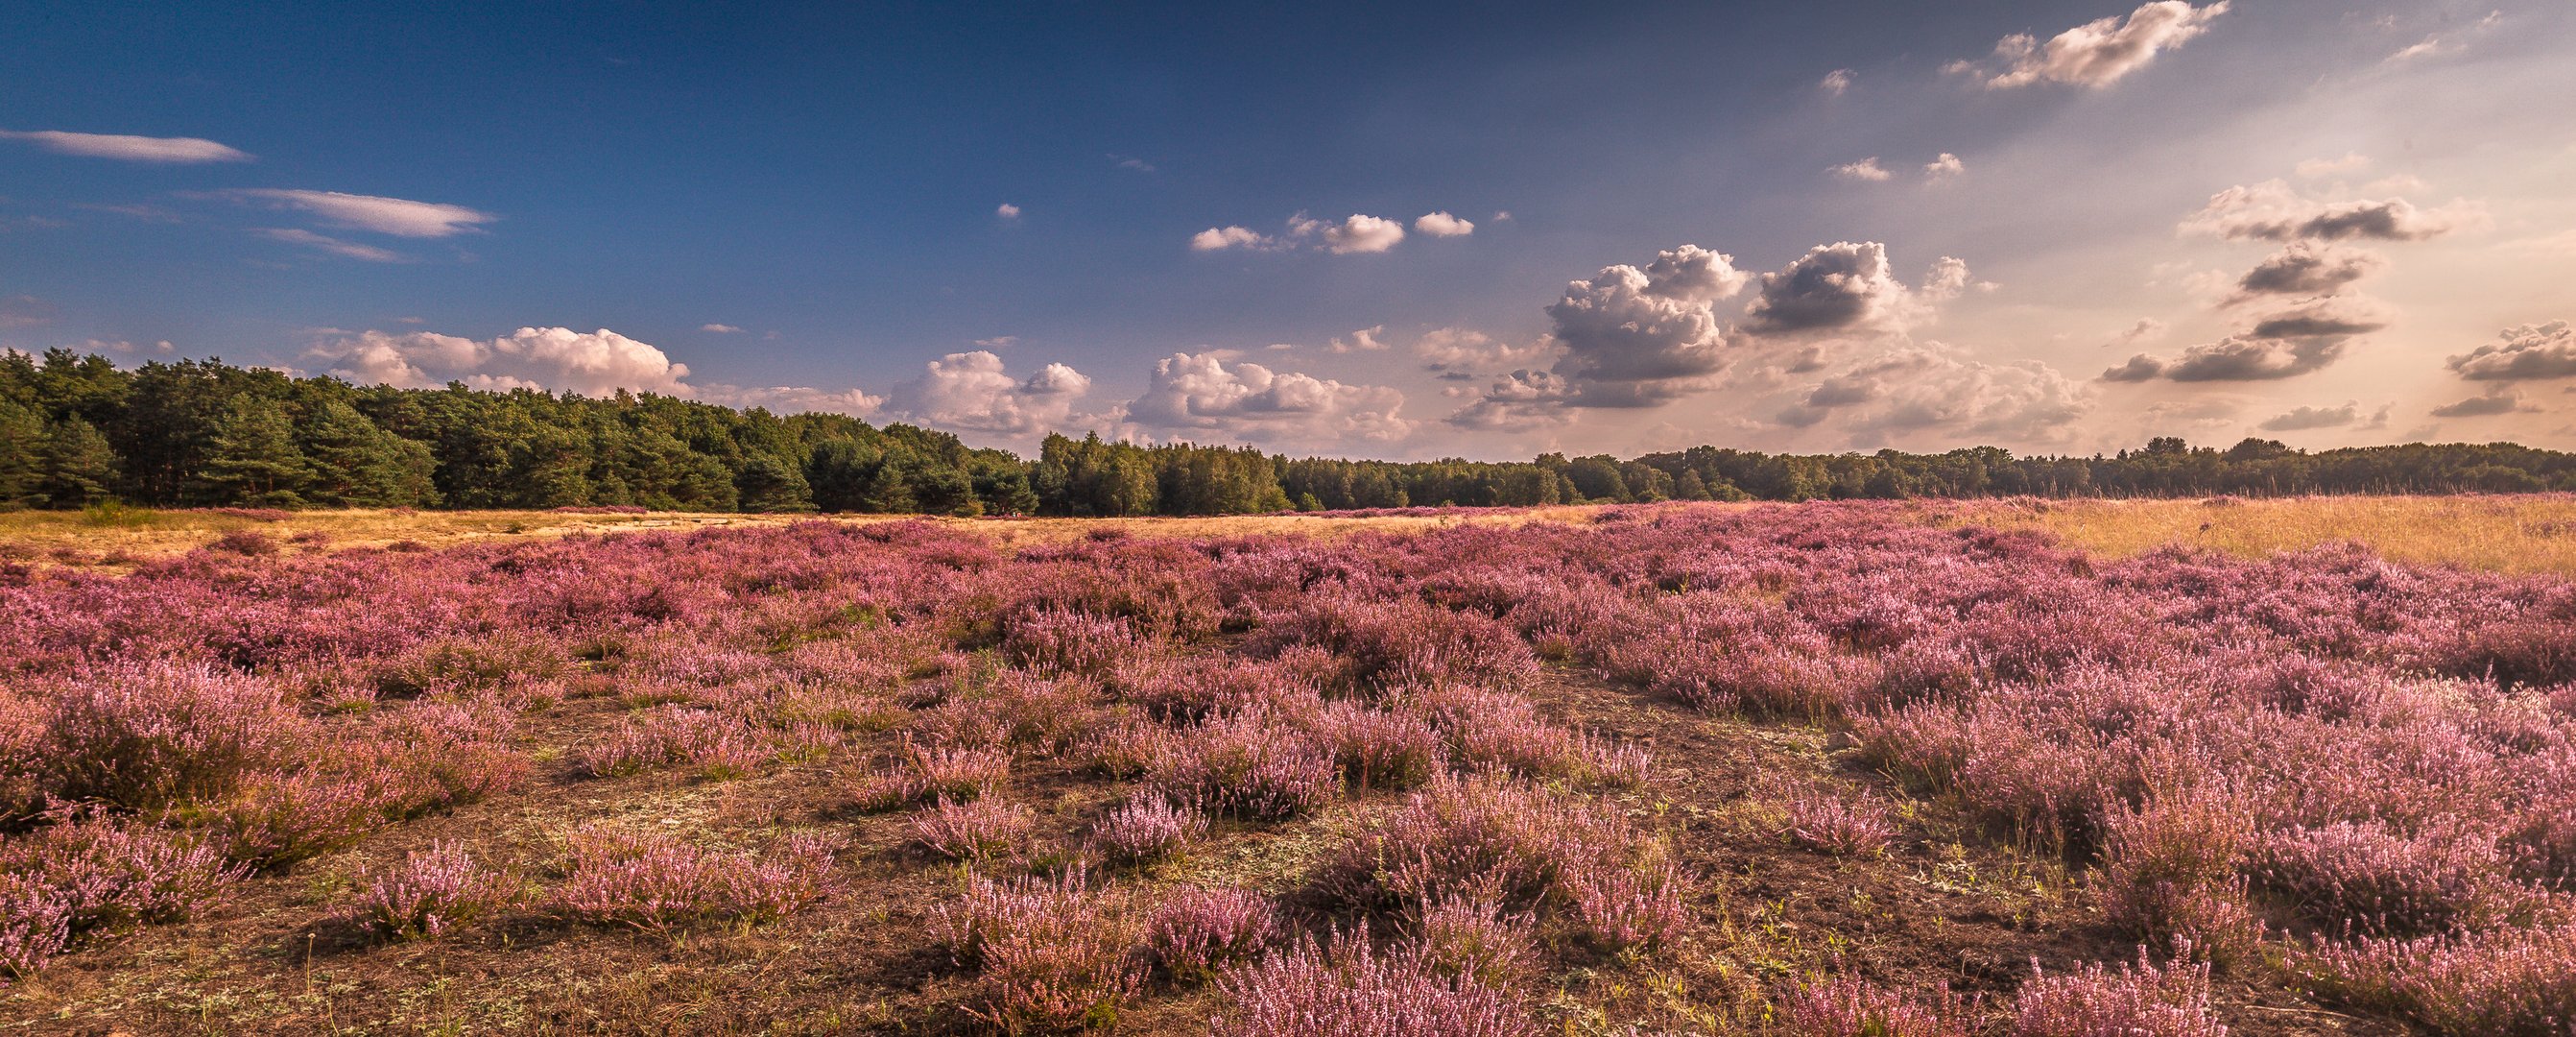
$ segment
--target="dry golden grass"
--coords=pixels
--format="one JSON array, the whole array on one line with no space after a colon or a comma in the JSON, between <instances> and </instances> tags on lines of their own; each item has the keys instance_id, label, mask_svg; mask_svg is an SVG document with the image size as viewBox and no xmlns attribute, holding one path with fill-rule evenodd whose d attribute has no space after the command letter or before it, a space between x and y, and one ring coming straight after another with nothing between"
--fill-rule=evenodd
<instances>
[{"instance_id":1,"label":"dry golden grass","mask_svg":"<svg viewBox=\"0 0 2576 1037\"><path fill-rule=\"evenodd\" d=\"M2550 494L2428 497L2318 497L2256 500L2213 499L2120 501L1972 502L1928 506L1928 511L1949 513L1945 523L1977 523L2048 531L2068 544L2109 556L2130 556L2173 543L2251 558L2348 541L2358 542L2390 560L2517 574L2576 574L2576 496Z\"/></svg>"},{"instance_id":2,"label":"dry golden grass","mask_svg":"<svg viewBox=\"0 0 2576 1037\"><path fill-rule=\"evenodd\" d=\"M1911 505L1927 523L2037 529L2098 554L2123 558L2174 543L2250 558L2354 540L2393 560L2500 572L2576 574L2576 495L2438 497L2324 497L2258 500L1923 501ZM610 532L765 526L815 520L814 516L681 513L587 514L541 511L398 511L355 509L299 512L275 521L204 511L141 511L111 523L75 512L0 512L0 559L120 569L141 561L187 552L236 530L255 529L283 541L300 534L320 534L304 551L411 542L434 548L491 540ZM1591 521L1599 508L1566 506L1501 512L1347 517L1289 514L1184 518L1087 519L999 518L935 520L990 535L1004 544L1059 541L1110 528L1141 536L1297 534L1328 538L1365 530L1410 531L1465 524ZM825 516L822 520L864 524L891 520L885 516ZM1673 507L1741 508L1766 506L1704 504Z\"/></svg>"}]
</instances>

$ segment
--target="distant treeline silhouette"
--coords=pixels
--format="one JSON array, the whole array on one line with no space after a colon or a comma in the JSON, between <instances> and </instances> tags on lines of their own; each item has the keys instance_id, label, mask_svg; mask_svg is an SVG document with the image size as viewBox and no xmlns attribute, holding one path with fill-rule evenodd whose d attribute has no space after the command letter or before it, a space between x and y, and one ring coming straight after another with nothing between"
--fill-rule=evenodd
<instances>
[{"instance_id":1,"label":"distant treeline silhouette","mask_svg":"<svg viewBox=\"0 0 2576 1037\"><path fill-rule=\"evenodd\" d=\"M1034 462L1002 450L969 448L951 434L818 412L782 416L649 394L594 397L536 391L405 390L190 359L121 370L102 355L0 353L0 507L78 508L111 500L154 506L541 508L620 505L676 510L1120 516L1637 501L2011 496L2160 496L2505 492L2576 489L2576 455L2505 443L2384 446L2307 452L2251 437L2222 451L2166 437L2107 457L2018 457L1993 446L1926 454L1781 455L1706 446L1630 459L1547 454L1526 462L1388 462L1278 457L1247 448L1149 446L1049 435Z\"/></svg>"}]
</instances>

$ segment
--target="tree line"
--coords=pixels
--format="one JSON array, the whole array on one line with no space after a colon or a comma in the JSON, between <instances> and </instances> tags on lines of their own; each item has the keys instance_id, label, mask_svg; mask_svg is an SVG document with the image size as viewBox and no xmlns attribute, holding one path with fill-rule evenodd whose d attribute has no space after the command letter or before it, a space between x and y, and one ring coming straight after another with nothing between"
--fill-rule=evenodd
<instances>
[{"instance_id":1,"label":"tree line","mask_svg":"<svg viewBox=\"0 0 2576 1037\"><path fill-rule=\"evenodd\" d=\"M2030 495L2048 497L2576 491L2576 455L2504 443L2383 446L2306 452L2257 438L2220 450L2166 437L2115 455L2022 457L1992 446L1929 454L1784 455L1706 446L1633 458L1546 454L1525 462L1386 462L1276 456L1245 448L1129 443L1048 435L1033 461L1002 450L969 448L950 433L821 413L780 415L644 393L594 397L529 390L396 389L190 359L121 369L102 355L0 353L0 508L77 508L113 501L152 506L543 508L632 505L660 510L1121 516L1683 500L1783 500Z\"/></svg>"}]
</instances>

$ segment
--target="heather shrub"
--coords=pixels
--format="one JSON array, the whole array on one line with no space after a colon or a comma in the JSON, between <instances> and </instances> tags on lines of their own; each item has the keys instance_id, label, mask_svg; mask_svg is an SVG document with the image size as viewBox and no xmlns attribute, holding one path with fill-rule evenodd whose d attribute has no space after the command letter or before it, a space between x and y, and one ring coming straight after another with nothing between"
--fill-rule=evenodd
<instances>
[{"instance_id":1,"label":"heather shrub","mask_svg":"<svg viewBox=\"0 0 2576 1037\"><path fill-rule=\"evenodd\" d=\"M280 545L276 539L262 532L244 529L227 532L206 545L206 550L249 557L274 555L280 551Z\"/></svg>"},{"instance_id":2,"label":"heather shrub","mask_svg":"<svg viewBox=\"0 0 2576 1037\"><path fill-rule=\"evenodd\" d=\"M1969 1037L1976 1032L1976 1004L1951 992L1945 984L1918 996L1885 988L1846 974L1822 983L1806 984L1784 1001L1782 1015L1788 1031L1796 1037Z\"/></svg>"},{"instance_id":3,"label":"heather shrub","mask_svg":"<svg viewBox=\"0 0 2576 1037\"><path fill-rule=\"evenodd\" d=\"M1534 1037L1541 1032L1516 993L1488 986L1465 974L1444 974L1418 955L1405 950L1381 951L1371 947L1364 928L1324 943L1306 939L1292 948L1222 972L1215 983L1228 1003L1227 1011L1211 1024L1211 1037L1422 1037L1433 1033L1449 1037Z\"/></svg>"},{"instance_id":4,"label":"heather shrub","mask_svg":"<svg viewBox=\"0 0 2576 1037\"><path fill-rule=\"evenodd\" d=\"M2264 928L2248 907L2249 893L2240 871L2253 836L2253 808L2239 795L2207 786L2152 797L2140 807L2115 806L2106 811L2102 823L2101 865L2093 877L2105 915L2111 923L2148 944L2186 945L2205 958L2225 964L2251 953Z\"/></svg>"},{"instance_id":5,"label":"heather shrub","mask_svg":"<svg viewBox=\"0 0 2576 1037\"><path fill-rule=\"evenodd\" d=\"M1328 802L1339 788L1339 771L1332 757L1308 741L1300 731L1263 713L1248 713L1212 719L1163 744L1144 775L1145 785L1174 802L1214 815L1268 821L1293 817Z\"/></svg>"},{"instance_id":6,"label":"heather shrub","mask_svg":"<svg viewBox=\"0 0 2576 1037\"><path fill-rule=\"evenodd\" d=\"M512 904L520 891L517 876L478 863L459 842L435 842L427 849L408 853L401 865L378 877L360 876L367 885L356 912L363 927L380 938L391 940L431 939L459 926L468 925Z\"/></svg>"},{"instance_id":7,"label":"heather shrub","mask_svg":"<svg viewBox=\"0 0 2576 1037\"><path fill-rule=\"evenodd\" d=\"M293 771L264 773L249 779L233 797L189 814L205 817L227 858L265 870L274 870L349 847L387 821L398 792L399 776L378 767L365 767L361 773L349 774L309 767Z\"/></svg>"},{"instance_id":8,"label":"heather shrub","mask_svg":"<svg viewBox=\"0 0 2576 1037\"><path fill-rule=\"evenodd\" d=\"M1055 609L1043 609L1018 614L1010 618L1002 647L1012 662L1051 675L1098 674L1107 672L1123 658L1139 648L1136 634L1123 619Z\"/></svg>"},{"instance_id":9,"label":"heather shrub","mask_svg":"<svg viewBox=\"0 0 2576 1037\"><path fill-rule=\"evenodd\" d=\"M1324 886L1344 897L1380 907L1442 900L1458 896L1490 896L1502 905L1565 918L1587 936L1612 949L1658 943L1677 933L1686 916L1679 899L1685 883L1661 849L1621 816L1600 810L1590 800L1491 775L1465 779L1443 778L1411 796L1404 807L1357 833L1325 870Z\"/></svg>"},{"instance_id":10,"label":"heather shrub","mask_svg":"<svg viewBox=\"0 0 2576 1037\"><path fill-rule=\"evenodd\" d=\"M2562 924L2532 929L2505 929L2460 936L2434 936L2411 939L2365 938L2348 943L2322 943L2293 958L2297 971L2321 996L2356 1009L2408 1016L2432 1031L2452 1037L2563 1037L2576 1022L2576 927Z\"/></svg>"},{"instance_id":11,"label":"heather shrub","mask_svg":"<svg viewBox=\"0 0 2576 1037\"><path fill-rule=\"evenodd\" d=\"M1423 963L1444 975L1465 977L1490 987L1509 989L1528 980L1539 966L1532 915L1509 912L1492 896L1451 895L1416 906L1410 923L1411 936Z\"/></svg>"},{"instance_id":12,"label":"heather shrub","mask_svg":"<svg viewBox=\"0 0 2576 1037\"><path fill-rule=\"evenodd\" d=\"M579 768L593 776L623 776L660 766L685 765L697 767L708 778L727 778L748 775L773 754L760 732L738 719L720 713L677 706L665 706L624 722L601 741L581 750Z\"/></svg>"},{"instance_id":13,"label":"heather shrub","mask_svg":"<svg viewBox=\"0 0 2576 1037\"><path fill-rule=\"evenodd\" d=\"M1515 690L1534 685L1541 668L1526 642L1507 627L1487 616L1456 612L1412 598L1364 598L1354 594L1317 592L1300 597L1284 614L1266 617L1251 647L1258 653L1274 655L1295 645L1325 649L1337 666L1328 679L1334 687L1363 692L1394 688L1463 685Z\"/></svg>"},{"instance_id":14,"label":"heather shrub","mask_svg":"<svg viewBox=\"0 0 2576 1037\"><path fill-rule=\"evenodd\" d=\"M1276 909L1269 898L1247 889L1191 889L1170 893L1156 905L1145 929L1145 946L1158 966L1168 975L1181 982L1196 983L1214 976L1217 970L1258 953L1272 941L1279 929Z\"/></svg>"},{"instance_id":15,"label":"heather shrub","mask_svg":"<svg viewBox=\"0 0 2576 1037\"><path fill-rule=\"evenodd\" d=\"M309 724L285 705L276 686L252 677L162 664L110 668L70 682L52 694L42 728L30 754L40 792L63 800L99 802L130 810L148 811L185 802L225 797L263 767L287 757L307 735Z\"/></svg>"},{"instance_id":16,"label":"heather shrub","mask_svg":"<svg viewBox=\"0 0 2576 1037\"><path fill-rule=\"evenodd\" d=\"M2490 927L2505 920L2528 896L2503 877L2510 867L2491 841L2463 831L2403 835L2382 825L2339 822L2327 826L2268 833L2256 846L2250 871L2258 888L2293 908L2301 917L2331 932L2352 931L2373 936L2411 936Z\"/></svg>"},{"instance_id":17,"label":"heather shrub","mask_svg":"<svg viewBox=\"0 0 2576 1037\"><path fill-rule=\"evenodd\" d=\"M979 859L1010 850L1027 837L1031 826L1030 814L1023 808L1004 804L995 796L984 796L960 802L942 798L915 813L908 826L912 841L925 849L950 859Z\"/></svg>"},{"instance_id":18,"label":"heather shrub","mask_svg":"<svg viewBox=\"0 0 2576 1037\"><path fill-rule=\"evenodd\" d=\"M1139 930L1122 896L1087 888L1087 875L1077 868L1053 879L1030 877L1001 882L975 877L962 899L933 909L931 933L962 965L976 970L964 1009L993 1028L1011 1033L1097 1027L1114 1024L1119 1008L1142 988L1146 970L1135 952Z\"/></svg>"},{"instance_id":19,"label":"heather shrub","mask_svg":"<svg viewBox=\"0 0 2576 1037\"><path fill-rule=\"evenodd\" d=\"M90 935L119 932L140 925L180 921L217 904L247 870L226 861L218 849L185 834L91 817L68 817L27 834L0 838L0 974L24 976Z\"/></svg>"},{"instance_id":20,"label":"heather shrub","mask_svg":"<svg viewBox=\"0 0 2576 1037\"><path fill-rule=\"evenodd\" d=\"M565 882L556 893L553 908L568 918L593 924L629 926L646 931L662 931L717 920L773 922L831 895L838 887L832 871L839 842L813 833L787 835L765 853L712 850L664 833L624 833L593 826L575 830L568 839Z\"/></svg>"},{"instance_id":21,"label":"heather shrub","mask_svg":"<svg viewBox=\"0 0 2576 1037\"><path fill-rule=\"evenodd\" d=\"M1439 733L1419 717L1379 710L1348 700L1328 704L1318 713L1312 726L1315 739L1330 753L1345 783L1357 789L1406 789L1425 783L1445 766L1445 754Z\"/></svg>"},{"instance_id":22,"label":"heather shrub","mask_svg":"<svg viewBox=\"0 0 2576 1037\"><path fill-rule=\"evenodd\" d=\"M1010 754L998 749L961 747L935 748L906 741L896 764L867 771L858 782L857 799L862 809L878 811L895 809L939 797L960 800L975 798L996 787L1009 776Z\"/></svg>"},{"instance_id":23,"label":"heather shrub","mask_svg":"<svg viewBox=\"0 0 2576 1037\"><path fill-rule=\"evenodd\" d=\"M1802 786L1789 792L1782 801L1784 820L1783 834L1793 843L1816 852L1848 856L1867 856L1882 853L1897 832L1887 803L1865 790L1852 795L1840 795L1830 790Z\"/></svg>"},{"instance_id":24,"label":"heather shrub","mask_svg":"<svg viewBox=\"0 0 2576 1037\"><path fill-rule=\"evenodd\" d=\"M1152 862L1179 854L1206 835L1209 823L1204 815L1179 808L1159 796L1138 796L1112 809L1092 828L1092 844L1113 861L1128 863Z\"/></svg>"},{"instance_id":25,"label":"heather shrub","mask_svg":"<svg viewBox=\"0 0 2576 1037\"><path fill-rule=\"evenodd\" d=\"M2012 999L2008 1037L2223 1037L2229 1031L2210 1010L2209 966L2177 962L2161 968L2153 964L2142 947L2136 964L2111 971L2094 962L2071 974L2050 976L2037 968Z\"/></svg>"}]
</instances>

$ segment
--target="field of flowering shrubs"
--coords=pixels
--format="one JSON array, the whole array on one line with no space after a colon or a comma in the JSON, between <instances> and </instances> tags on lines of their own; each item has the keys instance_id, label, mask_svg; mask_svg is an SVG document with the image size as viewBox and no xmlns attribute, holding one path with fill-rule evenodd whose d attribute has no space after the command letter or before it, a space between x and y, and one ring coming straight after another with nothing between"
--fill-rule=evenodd
<instances>
[{"instance_id":1,"label":"field of flowering shrubs","mask_svg":"<svg viewBox=\"0 0 2576 1037\"><path fill-rule=\"evenodd\" d=\"M915 521L573 537L427 550L278 551L253 533L112 577L73 569L15 571L0 595L0 1026L10 1032L1047 1033L1085 1030L1231 1037L1753 1033L1822 1037L2576 1033L2576 582L2391 564L2354 545L2245 561L2173 550L2101 558L1917 504L1606 508L1556 520L1312 537L1096 534L1035 542Z\"/></svg>"}]
</instances>

